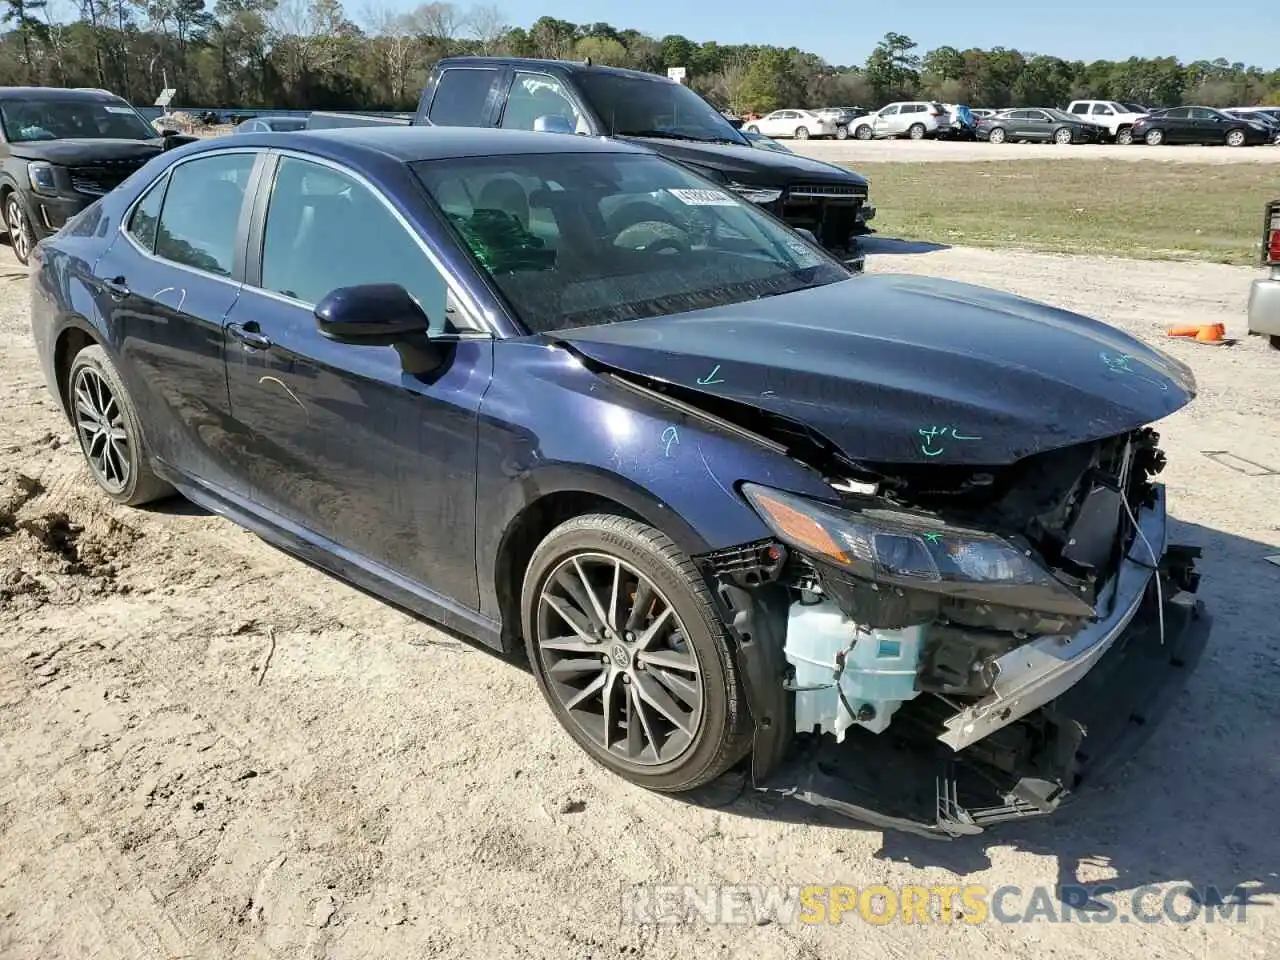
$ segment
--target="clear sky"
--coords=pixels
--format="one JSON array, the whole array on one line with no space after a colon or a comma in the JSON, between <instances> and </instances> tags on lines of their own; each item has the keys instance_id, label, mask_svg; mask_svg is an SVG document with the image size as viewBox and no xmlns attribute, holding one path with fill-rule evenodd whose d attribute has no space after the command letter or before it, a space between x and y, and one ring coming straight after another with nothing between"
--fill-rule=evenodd
<instances>
[{"instance_id":1,"label":"clear sky","mask_svg":"<svg viewBox=\"0 0 1280 960\"><path fill-rule=\"evenodd\" d=\"M1085 0L1063 3L1040 0L909 0L903 3L859 3L852 0L638 0L493 0L510 24L527 27L542 14L577 23L605 21L619 28L633 27L651 35L683 34L692 40L798 46L837 64L862 63L876 42L888 31L902 32L919 42L921 52L942 45L988 48L998 46L1083 60L1174 55L1185 62L1222 57L1271 70L1280 65L1280 5L1274 0L1218 0L1208 3L1185 0ZM416 0L388 0L394 6L414 7ZM466 9L471 0L455 0L456 6Z\"/></svg>"}]
</instances>

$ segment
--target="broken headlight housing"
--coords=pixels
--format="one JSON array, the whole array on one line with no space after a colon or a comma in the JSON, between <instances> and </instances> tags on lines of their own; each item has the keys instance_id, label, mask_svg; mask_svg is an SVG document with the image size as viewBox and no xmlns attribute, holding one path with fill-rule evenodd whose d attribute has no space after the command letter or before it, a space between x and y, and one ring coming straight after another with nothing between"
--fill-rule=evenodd
<instances>
[{"instance_id":1,"label":"broken headlight housing","mask_svg":"<svg viewBox=\"0 0 1280 960\"><path fill-rule=\"evenodd\" d=\"M813 559L837 566L869 581L960 598L1074 617L1093 616L1093 607L1050 573L1030 550L992 533L953 526L935 517L881 508L847 509L748 482L741 487L744 496L779 539Z\"/></svg>"}]
</instances>

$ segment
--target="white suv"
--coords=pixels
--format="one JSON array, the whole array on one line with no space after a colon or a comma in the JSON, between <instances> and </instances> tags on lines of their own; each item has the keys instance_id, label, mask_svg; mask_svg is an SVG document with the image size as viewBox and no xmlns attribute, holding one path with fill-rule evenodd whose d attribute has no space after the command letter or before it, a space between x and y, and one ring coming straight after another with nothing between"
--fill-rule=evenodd
<instances>
[{"instance_id":1,"label":"white suv","mask_svg":"<svg viewBox=\"0 0 1280 960\"><path fill-rule=\"evenodd\" d=\"M855 121L852 131L854 137L861 140L905 136L915 140L936 136L941 126L949 123L949 114L942 104L935 102L898 102L887 105L876 112Z\"/></svg>"},{"instance_id":2,"label":"white suv","mask_svg":"<svg viewBox=\"0 0 1280 960\"><path fill-rule=\"evenodd\" d=\"M1105 127L1117 144L1127 145L1133 142L1131 130L1134 121L1146 114L1133 111L1123 103L1107 100L1077 100L1070 103L1067 112L1078 116L1083 120Z\"/></svg>"}]
</instances>

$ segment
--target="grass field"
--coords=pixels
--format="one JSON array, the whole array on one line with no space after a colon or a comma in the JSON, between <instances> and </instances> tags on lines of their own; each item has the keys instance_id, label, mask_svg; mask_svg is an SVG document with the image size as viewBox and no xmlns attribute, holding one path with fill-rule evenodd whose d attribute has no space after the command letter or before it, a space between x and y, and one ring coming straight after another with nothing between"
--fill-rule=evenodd
<instances>
[{"instance_id":1,"label":"grass field","mask_svg":"<svg viewBox=\"0 0 1280 960\"><path fill-rule=\"evenodd\" d=\"M863 163L848 165L871 179L871 198L878 211L874 226L882 236L947 244L1025 248L1050 252L1105 254L1151 259L1193 259L1236 264L1257 264L1263 204L1280 195L1280 173L1270 165L1236 164L1162 164L1088 160L1010 161L995 163Z\"/></svg>"}]
</instances>

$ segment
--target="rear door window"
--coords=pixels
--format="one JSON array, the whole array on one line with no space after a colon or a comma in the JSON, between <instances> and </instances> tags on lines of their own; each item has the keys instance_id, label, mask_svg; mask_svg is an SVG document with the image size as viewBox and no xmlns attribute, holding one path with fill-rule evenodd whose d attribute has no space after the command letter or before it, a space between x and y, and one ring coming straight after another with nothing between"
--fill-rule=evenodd
<instances>
[{"instance_id":1,"label":"rear door window","mask_svg":"<svg viewBox=\"0 0 1280 960\"><path fill-rule=\"evenodd\" d=\"M465 126L474 127L487 125L487 104L490 91L498 74L495 68L449 68L441 73L428 115L430 123L447 126Z\"/></svg>"},{"instance_id":2,"label":"rear door window","mask_svg":"<svg viewBox=\"0 0 1280 960\"><path fill-rule=\"evenodd\" d=\"M157 231L154 253L159 257L220 276L229 277L233 269L240 216L248 180L256 159L256 153L218 153L178 164L172 168Z\"/></svg>"}]
</instances>

